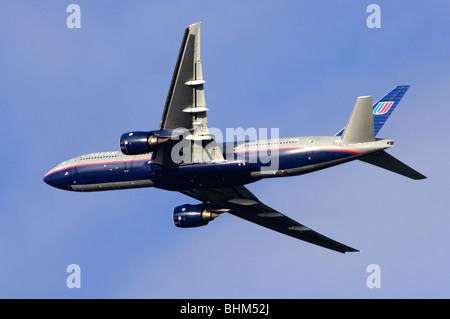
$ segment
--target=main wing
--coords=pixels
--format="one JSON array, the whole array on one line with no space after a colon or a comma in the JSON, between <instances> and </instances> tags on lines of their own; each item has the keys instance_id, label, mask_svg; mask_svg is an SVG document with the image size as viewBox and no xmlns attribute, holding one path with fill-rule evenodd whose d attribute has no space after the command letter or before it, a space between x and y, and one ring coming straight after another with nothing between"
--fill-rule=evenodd
<instances>
[{"instance_id":1,"label":"main wing","mask_svg":"<svg viewBox=\"0 0 450 319\"><path fill-rule=\"evenodd\" d=\"M189 130L194 128L193 123L196 116L204 116L206 111L203 88L204 81L202 74L200 56L200 22L187 27L184 33L179 53L172 78L160 124L160 130L174 130L178 128L185 128Z\"/></svg>"},{"instance_id":2,"label":"main wing","mask_svg":"<svg viewBox=\"0 0 450 319\"><path fill-rule=\"evenodd\" d=\"M184 134L184 138L191 142L191 154L192 162L200 162L219 161L223 160L223 156L207 126L207 117L206 113L207 109L205 101L204 85L200 56L200 23L196 23L188 26L185 30L166 101L159 128L161 130L182 130L187 134Z\"/></svg>"},{"instance_id":3,"label":"main wing","mask_svg":"<svg viewBox=\"0 0 450 319\"><path fill-rule=\"evenodd\" d=\"M186 195L192 197L205 203L214 209L220 210L224 210L231 214L262 226L287 235L310 243L343 253L359 251L355 249L333 240L318 233L290 218L260 202L245 186L235 186L222 188L200 189L181 191Z\"/></svg>"}]
</instances>

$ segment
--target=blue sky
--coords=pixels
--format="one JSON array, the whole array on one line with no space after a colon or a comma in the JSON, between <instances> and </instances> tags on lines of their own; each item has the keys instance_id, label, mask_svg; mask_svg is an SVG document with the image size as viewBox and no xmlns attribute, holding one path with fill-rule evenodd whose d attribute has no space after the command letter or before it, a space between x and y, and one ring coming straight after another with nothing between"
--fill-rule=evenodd
<instances>
[{"instance_id":1,"label":"blue sky","mask_svg":"<svg viewBox=\"0 0 450 319\"><path fill-rule=\"evenodd\" d=\"M396 1L157 1L29 1L19 0L0 3L0 90L2 151L0 189L0 298L448 298L450 260L448 256L449 226L448 191L448 90L450 86L449 56L450 6L447 1L420 2ZM222 129L239 127L278 128L281 136L332 135L345 125L358 95L372 95L375 101L398 84L412 86L378 136L396 139L392 154L429 177L423 181L414 181L357 161L304 176L263 181L247 186L260 200L315 230L362 251L344 256L270 231L226 214L201 229L177 229L170 220L173 207L194 201L184 195L155 189L143 189L93 193L66 192L52 188L41 181L45 173L58 163L72 157L93 152L118 150L118 139L125 131L157 129L185 26L202 21L202 61L209 126ZM81 29L68 29L66 7L73 2L81 7ZM381 29L368 29L366 7L373 2L381 7ZM68 289L66 283L68 264L78 264L81 269L81 289ZM381 271L381 288L368 289L366 282L369 264L379 264Z\"/></svg>"}]
</instances>

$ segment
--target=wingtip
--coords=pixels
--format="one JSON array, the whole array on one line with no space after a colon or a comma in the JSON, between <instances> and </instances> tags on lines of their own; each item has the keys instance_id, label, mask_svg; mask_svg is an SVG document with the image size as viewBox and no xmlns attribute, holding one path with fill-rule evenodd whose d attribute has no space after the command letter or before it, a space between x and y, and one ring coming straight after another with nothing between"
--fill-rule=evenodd
<instances>
[{"instance_id":1,"label":"wingtip","mask_svg":"<svg viewBox=\"0 0 450 319\"><path fill-rule=\"evenodd\" d=\"M360 252L361 251L350 247L347 247L344 249L340 251L345 254L346 253L356 252Z\"/></svg>"},{"instance_id":2,"label":"wingtip","mask_svg":"<svg viewBox=\"0 0 450 319\"><path fill-rule=\"evenodd\" d=\"M199 27L201 23L201 21L188 25L188 28L197 27Z\"/></svg>"},{"instance_id":3,"label":"wingtip","mask_svg":"<svg viewBox=\"0 0 450 319\"><path fill-rule=\"evenodd\" d=\"M419 173L421 175L417 177L416 176L415 180L423 180L428 178L428 177L423 175Z\"/></svg>"}]
</instances>

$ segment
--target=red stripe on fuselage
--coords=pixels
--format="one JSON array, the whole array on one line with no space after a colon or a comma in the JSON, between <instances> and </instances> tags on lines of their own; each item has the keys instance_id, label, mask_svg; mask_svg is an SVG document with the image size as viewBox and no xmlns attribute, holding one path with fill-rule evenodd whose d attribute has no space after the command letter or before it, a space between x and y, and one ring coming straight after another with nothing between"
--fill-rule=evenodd
<instances>
[{"instance_id":1,"label":"red stripe on fuselage","mask_svg":"<svg viewBox=\"0 0 450 319\"><path fill-rule=\"evenodd\" d=\"M233 153L241 153L258 152L267 151L271 151L292 150L296 150L305 149L302 147L295 147L293 148L284 148L266 149L262 149L250 150L236 151Z\"/></svg>"},{"instance_id":2,"label":"red stripe on fuselage","mask_svg":"<svg viewBox=\"0 0 450 319\"><path fill-rule=\"evenodd\" d=\"M318 149L318 151L326 151L339 152L348 153L356 155L362 154L362 152L352 150L338 149Z\"/></svg>"},{"instance_id":3,"label":"red stripe on fuselage","mask_svg":"<svg viewBox=\"0 0 450 319\"><path fill-rule=\"evenodd\" d=\"M264 149L252 150L236 151L233 153L241 153L256 152L267 151L286 150L297 150L306 149L303 147L299 147L295 148L289 148L269 149ZM330 151L348 153L358 155L363 153L361 152L352 150L340 149L311 149L311 151Z\"/></svg>"},{"instance_id":4,"label":"red stripe on fuselage","mask_svg":"<svg viewBox=\"0 0 450 319\"><path fill-rule=\"evenodd\" d=\"M123 161L117 161L103 162L99 162L80 164L74 165L66 167L50 172L43 177L45 178L54 173L62 171L68 169L78 167L94 165L102 165L111 164L124 163L142 161L148 161L152 159L150 158L146 159L139 159Z\"/></svg>"}]
</instances>

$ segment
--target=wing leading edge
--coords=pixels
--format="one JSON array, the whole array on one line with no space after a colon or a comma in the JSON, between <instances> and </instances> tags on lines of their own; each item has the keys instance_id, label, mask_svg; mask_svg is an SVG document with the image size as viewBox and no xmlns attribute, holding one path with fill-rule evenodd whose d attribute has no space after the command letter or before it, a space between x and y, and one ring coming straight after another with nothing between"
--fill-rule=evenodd
<instances>
[{"instance_id":1,"label":"wing leading edge","mask_svg":"<svg viewBox=\"0 0 450 319\"><path fill-rule=\"evenodd\" d=\"M207 204L216 209L229 209L228 213L270 229L301 240L336 251L343 253L350 252L355 252L359 251L320 234L301 224L264 204L260 201L244 186L231 187L210 189L201 189L182 191L184 194L199 200Z\"/></svg>"}]
</instances>

